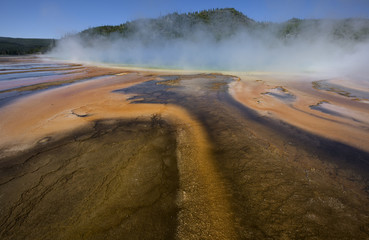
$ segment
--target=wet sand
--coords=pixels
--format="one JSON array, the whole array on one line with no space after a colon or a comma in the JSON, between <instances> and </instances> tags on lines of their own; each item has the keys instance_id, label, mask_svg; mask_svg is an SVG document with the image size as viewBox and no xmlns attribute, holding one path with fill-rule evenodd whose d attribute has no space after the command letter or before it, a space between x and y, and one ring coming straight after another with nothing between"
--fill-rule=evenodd
<instances>
[{"instance_id":1,"label":"wet sand","mask_svg":"<svg viewBox=\"0 0 369 240\"><path fill-rule=\"evenodd\" d=\"M313 88L312 81L293 81L295 75L286 81L278 75L192 74L162 70L144 71L79 65L91 74L58 77L53 86L15 98L0 107L0 183L1 201L0 233L1 239L38 239L42 238L65 239L248 239L364 239L369 237L369 149L366 141L368 134L366 118L367 108L364 102L347 100L345 96ZM341 115L310 107L317 104ZM13 91L22 92L24 87L17 86ZM349 114L342 112L342 108L348 108ZM32 88L41 83L31 83Z\"/></svg>"}]
</instances>

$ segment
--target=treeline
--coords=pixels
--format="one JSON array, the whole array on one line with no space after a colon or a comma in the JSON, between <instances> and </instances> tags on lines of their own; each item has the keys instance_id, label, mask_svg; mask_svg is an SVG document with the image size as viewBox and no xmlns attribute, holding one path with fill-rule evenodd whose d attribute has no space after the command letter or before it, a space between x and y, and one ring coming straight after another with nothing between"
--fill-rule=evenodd
<instances>
[{"instance_id":1,"label":"treeline","mask_svg":"<svg viewBox=\"0 0 369 240\"><path fill-rule=\"evenodd\" d=\"M278 34L282 37L287 38L301 36L308 38L312 36L314 37L318 35L324 35L333 39L340 40L348 40L363 41L369 39L369 19L354 18L344 19L302 19L294 18L283 23L277 24L273 24L279 26ZM272 23L269 25L273 25Z\"/></svg>"},{"instance_id":2,"label":"treeline","mask_svg":"<svg viewBox=\"0 0 369 240\"><path fill-rule=\"evenodd\" d=\"M369 19L300 19L294 18L288 21L280 23L266 22L257 22L233 8L226 8L222 9L214 9L181 14L174 13L154 19L140 19L128 22L118 25L109 25L90 28L83 31L77 34L88 42L88 38L99 36L104 37L108 37L112 36L125 38L136 37L149 40L158 36L168 38L185 38L199 30L211 35L218 39L226 38L240 31L245 31L254 34L259 34L263 32L271 33L281 38L290 39L299 36L314 38L318 35L325 35L333 39L341 39L364 40L369 39Z\"/></svg>"},{"instance_id":3,"label":"treeline","mask_svg":"<svg viewBox=\"0 0 369 240\"><path fill-rule=\"evenodd\" d=\"M254 37L276 37L280 39L288 41L296 39L312 40L324 37L331 41L351 40L356 41L365 41L369 40L369 19L300 19L294 18L282 23L264 22L259 22L250 18L233 8L224 8L222 9L213 9L181 14L177 12L153 19L140 19L128 22L118 25L109 25L89 28L77 34L69 35L63 38L79 37L85 45L93 44L96 39L109 40L120 39L130 39L148 44L157 43L166 39L188 39L192 40L204 37L208 39L211 38L218 40L229 38L236 34L241 33L249 34ZM52 39L34 39L8 38L0 37L0 54L17 55L39 53L43 53L55 46L56 40Z\"/></svg>"},{"instance_id":4,"label":"treeline","mask_svg":"<svg viewBox=\"0 0 369 240\"><path fill-rule=\"evenodd\" d=\"M249 27L255 24L255 21L249 18L242 13L232 8L225 8L223 9L214 9L188 13L180 14L176 12L171 14L154 19L140 19L128 22L118 25L108 25L90 28L79 33L79 36L88 38L92 36L109 36L114 35L120 37L128 37L140 35L143 37L151 38L157 36L172 38L182 38L187 36L192 33L194 29L199 29L204 28L205 31L209 32L218 37L223 37L232 34L239 26Z\"/></svg>"},{"instance_id":5,"label":"treeline","mask_svg":"<svg viewBox=\"0 0 369 240\"><path fill-rule=\"evenodd\" d=\"M0 55L23 55L28 54L43 53L55 46L55 39L38 39L20 38L16 38L0 37Z\"/></svg>"}]
</instances>

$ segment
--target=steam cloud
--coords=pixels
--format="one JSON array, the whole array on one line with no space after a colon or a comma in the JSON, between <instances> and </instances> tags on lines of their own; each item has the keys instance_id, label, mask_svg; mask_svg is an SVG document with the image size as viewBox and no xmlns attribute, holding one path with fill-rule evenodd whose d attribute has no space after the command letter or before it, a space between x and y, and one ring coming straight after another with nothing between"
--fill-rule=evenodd
<instances>
[{"instance_id":1,"label":"steam cloud","mask_svg":"<svg viewBox=\"0 0 369 240\"><path fill-rule=\"evenodd\" d=\"M369 69L367 63L369 63L369 21L364 19L338 20L292 20L286 23L259 23L251 21L247 27L235 24L233 20L222 19L222 24L218 23L210 27L205 24L192 25L187 23L178 23L178 16L169 15L160 19L161 24L168 24L162 28L172 31L179 31L180 37L169 37L148 19L135 21L130 24L135 27L133 32L123 38L121 34L97 35L87 35L79 34L61 39L56 46L49 54L50 56L77 61L86 61L157 67L168 67L184 69L202 69L248 71L252 70L261 71L307 71L337 73L337 75L348 75L367 80ZM286 33L286 26L289 24L296 27L296 21L299 26ZM281 35L282 30L287 34ZM364 38L360 35L364 31Z\"/></svg>"}]
</instances>

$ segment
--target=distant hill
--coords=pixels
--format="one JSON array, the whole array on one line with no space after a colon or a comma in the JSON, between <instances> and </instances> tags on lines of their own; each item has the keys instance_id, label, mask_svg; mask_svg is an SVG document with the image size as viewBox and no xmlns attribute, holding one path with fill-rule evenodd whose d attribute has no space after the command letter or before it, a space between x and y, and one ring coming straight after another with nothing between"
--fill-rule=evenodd
<instances>
[{"instance_id":1,"label":"distant hill","mask_svg":"<svg viewBox=\"0 0 369 240\"><path fill-rule=\"evenodd\" d=\"M250 18L233 8L226 8L222 9L214 9L182 14L174 13L154 19L140 19L128 22L118 25L109 25L90 28L76 34L81 37L88 43L91 37L96 37L133 38L148 42L159 38L174 39L191 37L194 32L198 33L200 29L207 34L219 40L229 37L240 31L245 31L249 33L256 34L267 32L284 39L290 39L297 36L310 37L315 37L318 35L325 35L333 39L348 39L360 41L369 39L369 19L300 19L294 18L288 21L280 23L264 22L258 22Z\"/></svg>"},{"instance_id":2,"label":"distant hill","mask_svg":"<svg viewBox=\"0 0 369 240\"><path fill-rule=\"evenodd\" d=\"M323 37L330 41L342 40L344 41L348 40L357 42L369 40L369 19L300 19L294 18L282 23L264 22L259 22L252 19L233 8L224 8L222 9L214 9L188 13L174 13L153 19L139 19L116 25L108 25L89 28L78 33L66 36L61 40L65 39L79 37L83 46L92 46L96 44L96 40L102 40L106 42L122 39L133 40L130 42L139 42L147 45L154 44L165 44L164 40L171 39L180 39L196 41L202 38L211 39L218 41L231 38L235 35L241 32L255 38L274 38L289 41L296 39L312 40ZM43 53L49 50L56 45L56 39L37 39L15 38L0 37L0 54L17 55L38 53L39 52Z\"/></svg>"},{"instance_id":3,"label":"distant hill","mask_svg":"<svg viewBox=\"0 0 369 240\"><path fill-rule=\"evenodd\" d=\"M55 45L55 40L53 39L38 39L22 38L18 38L0 37L0 55L21 55L26 54L43 53L45 52Z\"/></svg>"},{"instance_id":4,"label":"distant hill","mask_svg":"<svg viewBox=\"0 0 369 240\"><path fill-rule=\"evenodd\" d=\"M233 34L239 26L248 27L252 27L257 23L242 13L232 8L226 8L224 9L216 9L190 13L181 14L175 13L169 14L165 16L154 19L140 19L113 26L109 25L90 28L81 32L79 35L83 37L87 37L99 35L102 36L118 35L121 37L141 36L150 39L157 37L174 38L184 38L195 29L199 29L203 28L206 32L210 32L214 37L219 38Z\"/></svg>"}]
</instances>

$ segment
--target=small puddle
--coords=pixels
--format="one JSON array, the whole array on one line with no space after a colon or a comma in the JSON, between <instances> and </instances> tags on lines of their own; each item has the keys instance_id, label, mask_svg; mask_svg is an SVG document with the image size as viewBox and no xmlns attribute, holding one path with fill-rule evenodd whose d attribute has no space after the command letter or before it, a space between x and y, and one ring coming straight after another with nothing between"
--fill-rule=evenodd
<instances>
[{"instance_id":1,"label":"small puddle","mask_svg":"<svg viewBox=\"0 0 369 240\"><path fill-rule=\"evenodd\" d=\"M353 121L363 123L363 122L349 115L348 109L342 108L344 107L335 106L330 103L326 101L322 101L314 105L308 106L313 110L319 111L321 112L329 115L343 118L353 120Z\"/></svg>"},{"instance_id":2,"label":"small puddle","mask_svg":"<svg viewBox=\"0 0 369 240\"><path fill-rule=\"evenodd\" d=\"M328 114L334 116L343 117L343 115L335 111L330 110L325 107L325 106L330 103L324 102L320 102L315 105L308 106L311 108L309 109L320 111L320 112Z\"/></svg>"},{"instance_id":3,"label":"small puddle","mask_svg":"<svg viewBox=\"0 0 369 240\"><path fill-rule=\"evenodd\" d=\"M356 89L354 89L330 82L330 80L319 80L321 81L316 81L312 83L314 88L317 89L336 93L342 96L355 99L358 100L368 100L369 98L369 92L365 91L361 91Z\"/></svg>"},{"instance_id":4,"label":"small puddle","mask_svg":"<svg viewBox=\"0 0 369 240\"><path fill-rule=\"evenodd\" d=\"M290 103L296 100L296 96L287 91L285 88L281 87L277 87L272 89L267 92L263 93L265 95L269 95L278 99L284 102L289 103Z\"/></svg>"}]
</instances>

